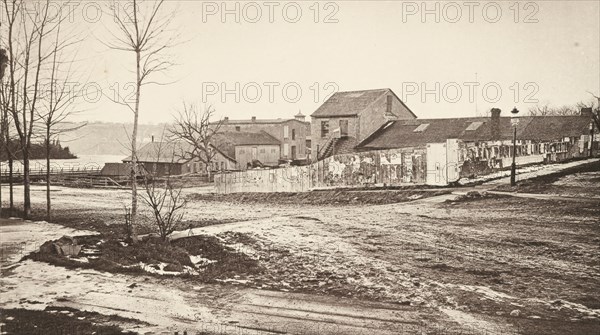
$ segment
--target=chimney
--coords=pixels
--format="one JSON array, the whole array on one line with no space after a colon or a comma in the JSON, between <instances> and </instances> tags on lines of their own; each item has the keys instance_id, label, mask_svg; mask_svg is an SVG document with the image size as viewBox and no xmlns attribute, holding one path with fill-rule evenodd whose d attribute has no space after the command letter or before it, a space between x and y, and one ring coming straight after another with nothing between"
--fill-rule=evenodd
<instances>
[{"instance_id":1,"label":"chimney","mask_svg":"<svg viewBox=\"0 0 600 335\"><path fill-rule=\"evenodd\" d=\"M492 140L496 140L500 139L500 117L501 109L497 108L492 108L491 111L490 132L491 138Z\"/></svg>"},{"instance_id":2,"label":"chimney","mask_svg":"<svg viewBox=\"0 0 600 335\"><path fill-rule=\"evenodd\" d=\"M391 116L393 115L392 110L392 102L393 98L392 95L387 95L386 106L386 115Z\"/></svg>"},{"instance_id":3,"label":"chimney","mask_svg":"<svg viewBox=\"0 0 600 335\"><path fill-rule=\"evenodd\" d=\"M252 116L251 120L252 122L256 122L256 117L254 116Z\"/></svg>"},{"instance_id":4,"label":"chimney","mask_svg":"<svg viewBox=\"0 0 600 335\"><path fill-rule=\"evenodd\" d=\"M154 135L152 135L151 138L151 142L154 142Z\"/></svg>"},{"instance_id":5,"label":"chimney","mask_svg":"<svg viewBox=\"0 0 600 335\"><path fill-rule=\"evenodd\" d=\"M224 117L223 122L223 123L227 123L229 121L229 117Z\"/></svg>"},{"instance_id":6,"label":"chimney","mask_svg":"<svg viewBox=\"0 0 600 335\"><path fill-rule=\"evenodd\" d=\"M583 107L585 108L581 108L580 115L583 116L591 118L593 117L593 112L591 107Z\"/></svg>"}]
</instances>

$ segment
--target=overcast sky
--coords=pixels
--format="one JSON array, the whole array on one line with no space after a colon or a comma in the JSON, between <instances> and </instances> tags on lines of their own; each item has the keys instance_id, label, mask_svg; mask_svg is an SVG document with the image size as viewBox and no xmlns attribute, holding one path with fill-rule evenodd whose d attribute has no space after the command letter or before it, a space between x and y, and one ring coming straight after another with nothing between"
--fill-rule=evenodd
<instances>
[{"instance_id":1,"label":"overcast sky","mask_svg":"<svg viewBox=\"0 0 600 335\"><path fill-rule=\"evenodd\" d=\"M308 116L334 91L390 88L420 117L449 117L482 115L492 107L499 107L506 113L515 106L523 112L535 104L565 105L591 99L587 91L600 94L600 6L598 1L568 1L515 2L511 1L454 3L428 1L425 8L418 2L397 1L267 2L227 2L224 9L221 2L169 1L165 13L178 12L172 24L183 43L169 51L177 66L152 79L172 84L147 86L142 93L141 123L167 122L183 101L212 104L219 115L234 118L288 118L300 111ZM123 96L134 91L127 84L135 79L132 69L133 54L109 49L100 40L107 38L106 29L114 26L113 18L106 14L96 20L95 3L81 2L80 8L74 9L73 19L79 33L86 37L79 50L79 71L90 78L81 82L81 86L102 87L105 95L113 95L117 88ZM127 122L132 120L132 113L102 97L98 102L91 94L80 119Z\"/></svg>"}]
</instances>

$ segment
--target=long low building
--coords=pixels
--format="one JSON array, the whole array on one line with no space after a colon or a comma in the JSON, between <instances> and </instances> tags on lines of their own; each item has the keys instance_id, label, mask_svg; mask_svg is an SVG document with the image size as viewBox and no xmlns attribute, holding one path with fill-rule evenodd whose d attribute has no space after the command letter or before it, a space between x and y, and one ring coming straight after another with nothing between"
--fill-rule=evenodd
<instances>
[{"instance_id":1,"label":"long low building","mask_svg":"<svg viewBox=\"0 0 600 335\"><path fill-rule=\"evenodd\" d=\"M187 173L206 174L208 170L212 172L223 171L240 171L257 166L266 167L274 167L278 165L280 156L280 142L268 133L261 131L256 133L248 132L220 132L213 136L211 147L214 151L214 155L211 160L208 167L199 159L190 159L190 153L194 151L191 146L182 142L150 142L140 148L137 153L137 160L146 172L158 176L189 174ZM131 156L122 159L123 163L131 163L132 159Z\"/></svg>"},{"instance_id":2,"label":"long low building","mask_svg":"<svg viewBox=\"0 0 600 335\"><path fill-rule=\"evenodd\" d=\"M419 119L388 89L336 93L313 114L313 134L320 135L318 141L313 139L316 162L308 166L265 171L240 172L230 175L224 174L215 179L219 192L256 192L285 191L296 192L325 187L358 187L372 185L403 186L410 185L430 185L443 186L465 179L475 178L510 168L514 157L519 166L599 156L599 119L590 108L584 108L579 115L567 116L531 116L514 118L501 116L501 109L492 109L489 117L476 117L433 119ZM516 145L513 147L513 138L516 134Z\"/></svg>"},{"instance_id":3,"label":"long low building","mask_svg":"<svg viewBox=\"0 0 600 335\"><path fill-rule=\"evenodd\" d=\"M437 119L420 119L389 121L355 147L355 152L361 152L407 148L427 148L427 169L432 176L436 171L444 177L437 176L438 182L431 181L437 177L430 178L429 184L444 184L455 181L459 178L467 178L486 174L511 166L513 154L513 138L516 128L516 161L518 165L555 162L582 157L591 156L593 120L591 110L585 110L579 116L549 116L519 117L515 127L510 117L500 117L500 109L493 109L490 117Z\"/></svg>"}]
</instances>

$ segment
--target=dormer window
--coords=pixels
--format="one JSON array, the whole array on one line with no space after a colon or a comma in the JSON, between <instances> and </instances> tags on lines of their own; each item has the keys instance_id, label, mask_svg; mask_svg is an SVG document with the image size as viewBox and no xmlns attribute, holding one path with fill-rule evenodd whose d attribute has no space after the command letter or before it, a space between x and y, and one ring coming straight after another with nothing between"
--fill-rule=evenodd
<instances>
[{"instance_id":1,"label":"dormer window","mask_svg":"<svg viewBox=\"0 0 600 335\"><path fill-rule=\"evenodd\" d=\"M484 122L473 122L465 129L468 131L473 131L478 129L483 123Z\"/></svg>"},{"instance_id":2,"label":"dormer window","mask_svg":"<svg viewBox=\"0 0 600 335\"><path fill-rule=\"evenodd\" d=\"M430 124L426 123L425 124L421 124L416 128L412 131L415 132L423 132L428 128Z\"/></svg>"}]
</instances>

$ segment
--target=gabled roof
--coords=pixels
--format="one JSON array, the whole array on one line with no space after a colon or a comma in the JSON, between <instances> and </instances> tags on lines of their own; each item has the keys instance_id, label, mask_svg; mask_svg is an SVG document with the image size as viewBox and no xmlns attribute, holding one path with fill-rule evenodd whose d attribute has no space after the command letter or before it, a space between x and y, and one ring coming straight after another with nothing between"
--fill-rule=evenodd
<instances>
[{"instance_id":1,"label":"gabled roof","mask_svg":"<svg viewBox=\"0 0 600 335\"><path fill-rule=\"evenodd\" d=\"M280 141L266 132L262 131L257 133L245 132L221 132L214 135L212 139L212 147L228 159L235 161L235 146L262 145L280 145ZM186 163L188 160L182 159L184 152L190 152L191 147L189 144L181 142L150 142L138 149L137 156L139 162L160 163ZM123 159L123 162L131 162L131 155Z\"/></svg>"},{"instance_id":2,"label":"gabled roof","mask_svg":"<svg viewBox=\"0 0 600 335\"><path fill-rule=\"evenodd\" d=\"M184 144L180 142L151 142L144 145L137 150L137 162L162 163L184 163L188 161L181 158L182 154L184 151ZM121 160L124 162L131 162L131 155Z\"/></svg>"},{"instance_id":3,"label":"gabled roof","mask_svg":"<svg viewBox=\"0 0 600 335\"><path fill-rule=\"evenodd\" d=\"M266 145L273 145L280 146L280 141L264 131L261 131L257 133L247 132L236 132L220 132L214 135L213 140L214 147L224 155L232 159L235 159L235 146L241 146Z\"/></svg>"},{"instance_id":4,"label":"gabled roof","mask_svg":"<svg viewBox=\"0 0 600 335\"><path fill-rule=\"evenodd\" d=\"M566 137L577 137L583 134L590 134L589 126L592 121L591 117L581 116L539 116L532 118L524 132L520 136L527 139L536 140L547 140L558 139Z\"/></svg>"},{"instance_id":5,"label":"gabled roof","mask_svg":"<svg viewBox=\"0 0 600 335\"><path fill-rule=\"evenodd\" d=\"M264 131L256 132L240 132L237 131L233 132L220 132L215 135L215 139L219 142L223 141L237 146L248 145L280 145L280 141L271 135Z\"/></svg>"},{"instance_id":6,"label":"gabled roof","mask_svg":"<svg viewBox=\"0 0 600 335\"><path fill-rule=\"evenodd\" d=\"M459 139L470 142L477 141L502 140L511 140L513 136L513 129L510 117L499 117L497 137L493 138L491 126L491 117L474 117L472 118L422 119L389 121L358 145L357 149L385 149L420 146L430 143L439 143L451 139ZM517 139L526 140L559 140L565 137L577 137L583 134L587 134L591 118L583 116L538 116L534 117L520 117L517 127ZM430 124L422 131L415 131L421 124Z\"/></svg>"},{"instance_id":7,"label":"gabled roof","mask_svg":"<svg viewBox=\"0 0 600 335\"><path fill-rule=\"evenodd\" d=\"M168 163L181 164L186 163L190 160L183 158L186 152L191 152L191 145L181 142L150 142L138 149L137 158L138 156L138 162L145 163ZM235 148L234 146L230 148L226 143L222 143L220 146L215 139L215 143L210 146L226 158L234 162L235 162ZM121 160L124 162L131 162L131 155Z\"/></svg>"},{"instance_id":8,"label":"gabled roof","mask_svg":"<svg viewBox=\"0 0 600 335\"><path fill-rule=\"evenodd\" d=\"M359 114L384 95L393 95L403 104L404 104L395 94L391 89L387 88L383 89L366 90L358 91L336 92L316 110L311 116L314 117L328 117L351 116L355 116ZM411 110L405 105L404 105L409 112Z\"/></svg>"}]
</instances>

